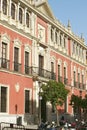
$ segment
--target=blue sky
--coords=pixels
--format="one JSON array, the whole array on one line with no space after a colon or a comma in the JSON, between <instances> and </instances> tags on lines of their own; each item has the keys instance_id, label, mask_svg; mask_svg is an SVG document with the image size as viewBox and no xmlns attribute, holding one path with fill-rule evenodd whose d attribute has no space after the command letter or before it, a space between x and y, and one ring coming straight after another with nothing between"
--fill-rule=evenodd
<instances>
[{"instance_id":1,"label":"blue sky","mask_svg":"<svg viewBox=\"0 0 87 130\"><path fill-rule=\"evenodd\" d=\"M81 36L82 33L86 43L87 45L87 0L48 0L50 6L54 15L60 22L66 26L67 26L68 20L70 20L71 26L73 33L79 36Z\"/></svg>"}]
</instances>

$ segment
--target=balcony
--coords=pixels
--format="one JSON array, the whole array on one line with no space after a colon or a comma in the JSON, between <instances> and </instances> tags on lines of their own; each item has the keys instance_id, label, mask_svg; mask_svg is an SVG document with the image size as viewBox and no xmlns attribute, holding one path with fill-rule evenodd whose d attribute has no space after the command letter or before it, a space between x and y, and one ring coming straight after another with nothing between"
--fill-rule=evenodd
<instances>
[{"instance_id":1,"label":"balcony","mask_svg":"<svg viewBox=\"0 0 87 130\"><path fill-rule=\"evenodd\" d=\"M47 70L40 68L36 67L32 67L31 71L32 75L37 74L37 75L48 79L52 79L55 80L56 78L56 74L53 72L51 72Z\"/></svg>"},{"instance_id":2,"label":"balcony","mask_svg":"<svg viewBox=\"0 0 87 130\"><path fill-rule=\"evenodd\" d=\"M74 83L73 86L77 88L78 88L78 82L74 81L72 82Z\"/></svg>"},{"instance_id":3,"label":"balcony","mask_svg":"<svg viewBox=\"0 0 87 130\"><path fill-rule=\"evenodd\" d=\"M0 67L2 68L9 69L9 65L10 61L4 58L0 58Z\"/></svg>"},{"instance_id":4,"label":"balcony","mask_svg":"<svg viewBox=\"0 0 87 130\"><path fill-rule=\"evenodd\" d=\"M14 62L14 71L19 72L21 72L21 64L16 62Z\"/></svg>"},{"instance_id":5,"label":"balcony","mask_svg":"<svg viewBox=\"0 0 87 130\"><path fill-rule=\"evenodd\" d=\"M82 89L85 90L86 88L86 84L83 84L82 82Z\"/></svg>"},{"instance_id":6,"label":"balcony","mask_svg":"<svg viewBox=\"0 0 87 130\"><path fill-rule=\"evenodd\" d=\"M68 79L66 78L64 78L64 84L67 85L68 83Z\"/></svg>"},{"instance_id":7,"label":"balcony","mask_svg":"<svg viewBox=\"0 0 87 130\"><path fill-rule=\"evenodd\" d=\"M62 78L59 74L58 77L58 82L62 82Z\"/></svg>"},{"instance_id":8,"label":"balcony","mask_svg":"<svg viewBox=\"0 0 87 130\"><path fill-rule=\"evenodd\" d=\"M26 66L25 64L25 74L30 75L32 75L33 71L32 73L33 70L32 67Z\"/></svg>"}]
</instances>

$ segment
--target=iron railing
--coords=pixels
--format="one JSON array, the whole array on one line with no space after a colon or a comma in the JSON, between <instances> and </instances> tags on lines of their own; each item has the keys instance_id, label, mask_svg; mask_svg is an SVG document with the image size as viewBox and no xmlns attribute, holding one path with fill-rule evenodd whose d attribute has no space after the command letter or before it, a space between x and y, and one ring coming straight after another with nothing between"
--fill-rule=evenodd
<instances>
[{"instance_id":1,"label":"iron railing","mask_svg":"<svg viewBox=\"0 0 87 130\"><path fill-rule=\"evenodd\" d=\"M56 78L56 74L53 72L51 72L47 70L37 67L33 67L25 66L25 74L28 74L34 76L32 75L37 75L48 79L52 79L55 80Z\"/></svg>"},{"instance_id":2,"label":"iron railing","mask_svg":"<svg viewBox=\"0 0 87 130\"><path fill-rule=\"evenodd\" d=\"M9 60L4 58L0 58L0 67L2 68L9 69L9 65L10 61Z\"/></svg>"},{"instance_id":3,"label":"iron railing","mask_svg":"<svg viewBox=\"0 0 87 130\"><path fill-rule=\"evenodd\" d=\"M21 64L17 62L14 62L14 71L21 72Z\"/></svg>"}]
</instances>

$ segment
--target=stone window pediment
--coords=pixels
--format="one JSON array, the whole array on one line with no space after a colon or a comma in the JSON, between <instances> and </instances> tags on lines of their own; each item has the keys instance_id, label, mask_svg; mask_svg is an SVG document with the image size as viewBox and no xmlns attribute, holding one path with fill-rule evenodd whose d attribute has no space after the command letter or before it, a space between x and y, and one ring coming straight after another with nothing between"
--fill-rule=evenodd
<instances>
[{"instance_id":1,"label":"stone window pediment","mask_svg":"<svg viewBox=\"0 0 87 130\"><path fill-rule=\"evenodd\" d=\"M1 40L6 43L9 43L10 42L10 38L6 33L1 35Z\"/></svg>"}]
</instances>

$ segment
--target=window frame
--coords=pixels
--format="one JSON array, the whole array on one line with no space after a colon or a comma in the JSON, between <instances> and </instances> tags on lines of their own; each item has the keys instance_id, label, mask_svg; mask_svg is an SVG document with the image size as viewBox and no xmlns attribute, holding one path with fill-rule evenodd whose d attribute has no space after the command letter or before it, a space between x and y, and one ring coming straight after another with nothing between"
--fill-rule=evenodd
<instances>
[{"instance_id":1,"label":"window frame","mask_svg":"<svg viewBox=\"0 0 87 130\"><path fill-rule=\"evenodd\" d=\"M23 22L23 11L21 7L19 7L19 21L21 25Z\"/></svg>"},{"instance_id":2,"label":"window frame","mask_svg":"<svg viewBox=\"0 0 87 130\"><path fill-rule=\"evenodd\" d=\"M9 110L9 87L7 85L0 84L0 95L1 95L1 87L6 88L6 98L8 99L6 100L6 108L5 109L7 110L3 112L3 111L1 111L1 104L0 104L0 113L5 113L5 114L8 113L8 110ZM0 98L0 103L1 103L1 98ZM0 96L1 97L1 96Z\"/></svg>"},{"instance_id":3,"label":"window frame","mask_svg":"<svg viewBox=\"0 0 87 130\"><path fill-rule=\"evenodd\" d=\"M3 0L2 5L2 10L4 15L7 15L7 0Z\"/></svg>"},{"instance_id":4,"label":"window frame","mask_svg":"<svg viewBox=\"0 0 87 130\"><path fill-rule=\"evenodd\" d=\"M16 17L16 8L14 3L12 1L11 6L11 17L14 21ZM12 8L12 6L13 6L13 7Z\"/></svg>"},{"instance_id":5,"label":"window frame","mask_svg":"<svg viewBox=\"0 0 87 130\"><path fill-rule=\"evenodd\" d=\"M31 92L33 91L31 89L25 88L25 90L24 90L24 112L25 114L31 113L31 110L32 110L32 103L31 103ZM26 108L25 108L27 106L25 102L25 98L26 96L25 96L25 91L28 91L29 92L29 107L28 108L29 109L27 113L26 110L25 110ZM26 105L26 106L25 105Z\"/></svg>"},{"instance_id":6,"label":"window frame","mask_svg":"<svg viewBox=\"0 0 87 130\"><path fill-rule=\"evenodd\" d=\"M28 29L30 26L30 15L27 11L26 14L26 25Z\"/></svg>"}]
</instances>

